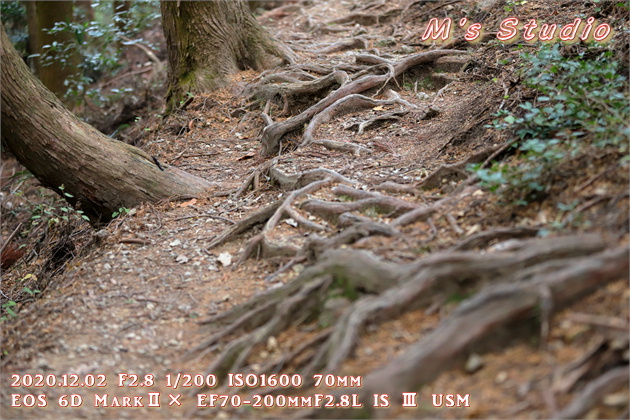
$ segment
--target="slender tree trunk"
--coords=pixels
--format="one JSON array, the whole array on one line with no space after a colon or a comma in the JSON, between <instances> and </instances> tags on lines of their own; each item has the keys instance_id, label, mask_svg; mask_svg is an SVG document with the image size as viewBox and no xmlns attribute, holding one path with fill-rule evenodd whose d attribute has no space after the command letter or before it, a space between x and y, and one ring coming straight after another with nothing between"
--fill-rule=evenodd
<instances>
[{"instance_id":1,"label":"slender tree trunk","mask_svg":"<svg viewBox=\"0 0 630 420\"><path fill-rule=\"evenodd\" d=\"M29 30L30 46L33 54L41 54L45 53L43 46L62 42L65 46L76 42L73 31L62 31L52 34L46 32L58 22L73 22L73 1L37 1L27 7ZM67 88L63 82L76 73L80 58L78 51L74 49L70 49L64 54L63 59L57 59L47 66L41 58L35 60L38 76L45 86L58 96L68 107L72 103L64 98Z\"/></svg>"},{"instance_id":2,"label":"slender tree trunk","mask_svg":"<svg viewBox=\"0 0 630 420\"><path fill-rule=\"evenodd\" d=\"M65 199L82 209L94 222L109 220L113 212L122 207L132 207L142 202L153 201L180 194L196 194L211 186L207 181L165 164L160 164L142 150L107 137L76 117L64 107L58 99L35 78L14 49L2 26L0 47L1 71L1 126L2 140L28 170L44 185L60 192L59 186L64 186L64 192L70 193L74 197Z\"/></svg>"},{"instance_id":3,"label":"slender tree trunk","mask_svg":"<svg viewBox=\"0 0 630 420\"><path fill-rule=\"evenodd\" d=\"M293 61L294 54L288 47L272 38L269 34L254 18L246 3L241 0L219 0L215 1L162 1L161 5L163 24L167 45L169 68L169 87L167 98L170 108L186 97L186 93L197 93L211 90L226 83L226 76L236 71L251 68L258 70L275 66L287 61Z\"/></svg>"},{"instance_id":4,"label":"slender tree trunk","mask_svg":"<svg viewBox=\"0 0 630 420\"><path fill-rule=\"evenodd\" d=\"M121 31L125 31L125 23L124 19L129 19L129 13L131 6L131 1L112 1L113 8L112 12L119 17L115 22L117 29Z\"/></svg>"},{"instance_id":5,"label":"slender tree trunk","mask_svg":"<svg viewBox=\"0 0 630 420\"><path fill-rule=\"evenodd\" d=\"M85 20L88 21L93 21L95 17L93 8L92 7L92 1L90 0L76 0L75 2L77 7L81 8L83 11L85 16Z\"/></svg>"},{"instance_id":6,"label":"slender tree trunk","mask_svg":"<svg viewBox=\"0 0 630 420\"><path fill-rule=\"evenodd\" d=\"M41 40L39 39L40 33L38 29L38 25L36 11L36 2L32 1L25 1L24 4L26 5L27 17L28 41L28 47L29 55L34 55L39 54L41 44ZM39 77L39 56L33 56L27 60L34 73Z\"/></svg>"}]
</instances>

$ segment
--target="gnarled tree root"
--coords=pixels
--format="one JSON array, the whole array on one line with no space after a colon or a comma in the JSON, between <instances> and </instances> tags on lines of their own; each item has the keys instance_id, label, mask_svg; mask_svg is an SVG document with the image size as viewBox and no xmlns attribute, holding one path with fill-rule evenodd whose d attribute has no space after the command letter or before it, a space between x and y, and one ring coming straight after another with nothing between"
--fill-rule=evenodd
<instances>
[{"instance_id":1,"label":"gnarled tree root","mask_svg":"<svg viewBox=\"0 0 630 420\"><path fill-rule=\"evenodd\" d=\"M535 239L523 242L520 251L497 252L482 254L474 252L441 252L411 264L403 265L381 261L368 252L345 249L332 250L322 253L318 263L306 269L294 280L280 287L268 291L246 303L210 320L213 324L226 322L238 324L239 329L251 327L251 322L256 322L255 330L232 342L212 366L213 373L224 373L242 367L252 347L287 327L290 320L279 320L277 314L281 312L285 317L288 310L297 311L288 318L304 320L316 317L330 290L341 290L345 296L362 296L353 303L335 325L331 335L314 355L305 370L305 374L321 370L333 371L350 355L365 324L389 319L405 311L429 305L437 294L447 295L464 287L470 287L480 282L490 282L503 276L507 284L516 280L529 285L537 278L554 279L569 268L578 267L584 259L579 257L601 251L606 246L597 234L555 238ZM277 305L277 312L269 311L269 305ZM556 285L550 284L549 289L556 293ZM607 259L615 267L618 262ZM301 302L298 309L292 302ZM304 310L306 300L310 309ZM314 294L309 299L307 293Z\"/></svg>"},{"instance_id":2,"label":"gnarled tree root","mask_svg":"<svg viewBox=\"0 0 630 420\"><path fill-rule=\"evenodd\" d=\"M360 109L371 108L378 106L390 106L396 104L403 104L399 97L392 100L377 100L358 94L352 94L340 99L316 115L311 121L304 132L303 139L300 146L304 146L311 143L315 143L320 144L326 147L326 143L321 141L317 142L314 137L316 132L321 125L336 116L339 116L349 112L353 112ZM356 150L362 150L360 145L356 145ZM404 106L408 104L405 100ZM369 149L362 147L366 150L370 150Z\"/></svg>"},{"instance_id":3,"label":"gnarled tree root","mask_svg":"<svg viewBox=\"0 0 630 420\"><path fill-rule=\"evenodd\" d=\"M369 401L373 394L389 394L394 404L399 403L403 392L411 392L431 382L442 372L462 362L466 353L474 347L478 348L492 340L492 344L512 338L515 327L531 323L539 313L539 307L553 304L553 310L561 309L606 283L628 276L627 269L629 261L627 248L623 247L593 255L588 258L572 259L550 270L540 269L531 271L532 277L525 281L514 283L510 277L504 278L502 284L489 287L461 304L450 317L445 320L431 333L413 345L403 354L381 368L365 377L362 388L357 390L360 401ZM363 410L338 408L313 410L303 413L302 418L363 418L370 415L372 409L369 404L364 404ZM504 330L507 334L496 334L500 330ZM567 412L573 415L569 408Z\"/></svg>"},{"instance_id":4,"label":"gnarled tree root","mask_svg":"<svg viewBox=\"0 0 630 420\"><path fill-rule=\"evenodd\" d=\"M443 56L466 53L465 51L453 50L434 50L410 56L395 64L386 64L391 68L388 73L380 75L366 75L347 83L301 113L286 120L269 125L263 131L261 139L262 149L262 156L271 156L278 152L282 137L288 133L299 129L316 115L324 110L339 100L351 94L358 94L375 87L383 85L392 79L400 75L409 69L418 65L432 62Z\"/></svg>"}]
</instances>

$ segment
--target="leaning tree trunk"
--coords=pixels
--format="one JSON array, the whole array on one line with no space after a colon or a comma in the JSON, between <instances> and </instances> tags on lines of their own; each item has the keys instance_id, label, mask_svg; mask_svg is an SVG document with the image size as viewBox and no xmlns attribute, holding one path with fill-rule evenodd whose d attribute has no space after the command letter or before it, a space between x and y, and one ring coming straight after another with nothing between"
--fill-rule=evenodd
<instances>
[{"instance_id":1,"label":"leaning tree trunk","mask_svg":"<svg viewBox=\"0 0 630 420\"><path fill-rule=\"evenodd\" d=\"M36 1L27 8L28 17L31 54L47 54L43 47L57 43L67 45L76 42L74 31L60 31L54 34L47 32L58 22L73 22L73 1ZM66 106L72 106L72 101L65 98L67 88L64 83L67 79L76 74L81 58L76 48L70 48L65 52L63 57L57 57L46 65L40 56L35 58L35 63L37 74L43 84L60 98Z\"/></svg>"},{"instance_id":2,"label":"leaning tree trunk","mask_svg":"<svg viewBox=\"0 0 630 420\"><path fill-rule=\"evenodd\" d=\"M167 1L161 2L163 25L167 45L169 68L169 90L166 97L170 107L176 105L185 97L186 93L197 93L211 90L225 83L225 76L240 69L252 68L256 70L272 67L293 59L293 53L288 47L272 38L269 34L254 18L246 3L241 0L220 0L216 1Z\"/></svg>"},{"instance_id":3,"label":"leaning tree trunk","mask_svg":"<svg viewBox=\"0 0 630 420\"><path fill-rule=\"evenodd\" d=\"M179 194L195 194L211 186L208 182L178 169L158 162L142 150L107 137L80 120L65 108L57 98L36 79L14 49L2 26L0 47L1 71L1 126L2 140L21 162L42 184L59 192L63 184L64 192L74 196L65 198L79 207L95 222L109 220L113 212L122 207L131 207L145 201L152 201Z\"/></svg>"}]
</instances>

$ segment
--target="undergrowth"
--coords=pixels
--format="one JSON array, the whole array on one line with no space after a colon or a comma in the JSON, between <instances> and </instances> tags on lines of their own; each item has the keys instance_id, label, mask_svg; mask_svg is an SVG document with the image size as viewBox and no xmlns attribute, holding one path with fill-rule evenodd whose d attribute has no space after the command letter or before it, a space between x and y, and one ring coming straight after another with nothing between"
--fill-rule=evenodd
<instances>
[{"instance_id":1,"label":"undergrowth","mask_svg":"<svg viewBox=\"0 0 630 420\"><path fill-rule=\"evenodd\" d=\"M624 92L627 88L626 78L619 73L619 65L613 58L612 52L607 51L588 58L589 51L583 51L575 57L564 58L560 51L560 44L552 46L542 46L538 54L523 54L524 64L523 74L526 86L533 90L535 99L520 104L515 111L499 111L490 127L500 130L506 130L515 137L514 146L517 150L517 159L511 164L496 161L486 170L479 164L469 166L479 178L482 186L501 195L504 200L519 205L526 205L550 189L553 169L564 159L571 159L587 154L594 149L609 148L618 151L621 156L627 153L630 136L630 128L627 123L630 106Z\"/></svg>"}]
</instances>

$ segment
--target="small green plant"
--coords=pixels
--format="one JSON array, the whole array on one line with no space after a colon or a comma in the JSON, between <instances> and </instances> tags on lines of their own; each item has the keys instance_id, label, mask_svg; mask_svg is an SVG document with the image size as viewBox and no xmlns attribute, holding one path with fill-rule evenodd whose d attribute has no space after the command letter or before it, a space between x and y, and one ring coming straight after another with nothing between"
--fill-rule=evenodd
<instances>
[{"instance_id":1,"label":"small green plant","mask_svg":"<svg viewBox=\"0 0 630 420\"><path fill-rule=\"evenodd\" d=\"M125 215L131 212L131 210L127 208L123 207L121 207L116 211L112 213L112 218L114 218L118 217L122 215Z\"/></svg>"},{"instance_id":2,"label":"small green plant","mask_svg":"<svg viewBox=\"0 0 630 420\"><path fill-rule=\"evenodd\" d=\"M519 159L517 166L496 162L486 169L477 164L469 167L479 178L482 186L511 198L513 203L525 205L534 200L547 188L545 181L548 175L561 159L575 157L586 152L588 147L615 147L623 154L627 152L630 135L630 128L626 123L630 110L630 106L623 92L626 87L626 78L618 73L619 64L612 59L612 52L603 52L593 59L587 59L584 51L575 58L563 58L558 45L552 47L543 46L537 55L523 54L529 68L524 71L525 84L535 91L535 100L520 104L515 112L499 111L489 127L501 130L508 130L515 133Z\"/></svg>"},{"instance_id":3,"label":"small green plant","mask_svg":"<svg viewBox=\"0 0 630 420\"><path fill-rule=\"evenodd\" d=\"M122 67L120 60L122 46L146 41L137 38L141 31L154 25L159 18L159 3L154 1L143 1L133 2L129 11L113 12L111 2L96 2L91 3L95 13L95 20L89 21L75 20L71 22L58 22L46 32L53 34L63 32L72 33L72 42L54 42L44 46L40 59L43 66L56 62L66 63L77 52L81 59L75 74L64 81L67 88L66 96L78 104L83 102L87 96L98 106L106 106L118 100L123 96L133 94L133 89L113 89L106 95L100 87L88 87L103 74L113 74Z\"/></svg>"},{"instance_id":4,"label":"small green plant","mask_svg":"<svg viewBox=\"0 0 630 420\"><path fill-rule=\"evenodd\" d=\"M504 5L504 10L508 13L510 13L516 10L516 6L520 6L525 4L528 2L525 0L517 0L519 1L513 0L507 0L505 7Z\"/></svg>"},{"instance_id":5,"label":"small green plant","mask_svg":"<svg viewBox=\"0 0 630 420\"><path fill-rule=\"evenodd\" d=\"M17 318L17 314L14 310L14 309L17 305L16 301L11 300L1 305L2 310L7 314L0 317L0 323L6 322L9 318Z\"/></svg>"}]
</instances>

